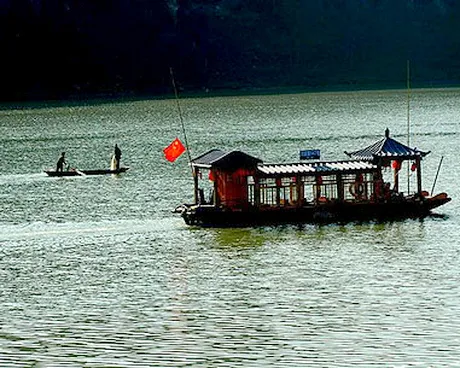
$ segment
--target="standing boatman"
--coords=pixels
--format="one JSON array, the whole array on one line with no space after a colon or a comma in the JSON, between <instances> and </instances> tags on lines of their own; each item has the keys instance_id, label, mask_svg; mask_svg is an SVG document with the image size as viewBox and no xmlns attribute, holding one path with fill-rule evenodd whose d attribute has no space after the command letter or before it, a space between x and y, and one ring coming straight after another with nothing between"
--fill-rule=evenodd
<instances>
[{"instance_id":1,"label":"standing boatman","mask_svg":"<svg viewBox=\"0 0 460 368\"><path fill-rule=\"evenodd\" d=\"M67 163L65 160L65 152L62 152L60 158L59 158L57 163L56 172L63 172L64 164L68 164Z\"/></svg>"},{"instance_id":2,"label":"standing boatman","mask_svg":"<svg viewBox=\"0 0 460 368\"><path fill-rule=\"evenodd\" d=\"M119 170L120 166L121 155L122 155L121 151L117 144L115 144L115 150L114 155L116 162L116 170Z\"/></svg>"}]
</instances>

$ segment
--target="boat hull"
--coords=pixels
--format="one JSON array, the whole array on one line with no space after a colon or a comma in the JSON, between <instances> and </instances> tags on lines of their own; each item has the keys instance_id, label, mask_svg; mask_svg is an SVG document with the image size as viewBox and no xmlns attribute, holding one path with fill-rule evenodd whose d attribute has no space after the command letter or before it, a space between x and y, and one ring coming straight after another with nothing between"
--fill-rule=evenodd
<instances>
[{"instance_id":1,"label":"boat hull","mask_svg":"<svg viewBox=\"0 0 460 368\"><path fill-rule=\"evenodd\" d=\"M77 176L94 175L98 175L119 174L125 172L130 169L127 167L123 167L117 170L104 169L88 170L71 170L67 171L57 172L54 170L45 170L45 172L48 176L55 177L62 177Z\"/></svg>"},{"instance_id":2,"label":"boat hull","mask_svg":"<svg viewBox=\"0 0 460 368\"><path fill-rule=\"evenodd\" d=\"M206 205L181 205L174 211L180 213L187 224L206 227L229 227L252 226L272 224L297 223L341 223L354 221L393 220L408 218L419 218L429 216L432 210L452 200L446 195L442 194L433 198L413 199L406 199L398 201L377 203L366 202L362 203L342 202L335 202L299 207L277 207L257 208L253 207L243 210L232 210Z\"/></svg>"}]
</instances>

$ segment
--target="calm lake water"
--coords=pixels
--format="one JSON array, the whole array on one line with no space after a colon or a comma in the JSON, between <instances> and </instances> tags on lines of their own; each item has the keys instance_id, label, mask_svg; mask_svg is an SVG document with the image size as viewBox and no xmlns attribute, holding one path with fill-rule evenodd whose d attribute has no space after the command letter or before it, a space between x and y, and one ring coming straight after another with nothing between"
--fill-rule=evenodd
<instances>
[{"instance_id":1,"label":"calm lake water","mask_svg":"<svg viewBox=\"0 0 460 368\"><path fill-rule=\"evenodd\" d=\"M436 211L441 216L396 222L266 227L237 229L202 229L187 227L179 216L170 213L176 205L192 200L192 181L185 154L172 164L164 160L162 150L177 136L182 137L175 100L156 100L94 105L0 110L0 367L254 367L459 367L460 361L460 170L458 162L460 126L460 89L411 91L411 145L432 152L423 162L424 188L430 192L440 159L444 157L435 192L447 191L454 200ZM192 157L214 148L239 149L269 162L297 161L299 149L321 149L323 159L346 158L343 151L357 149L381 139L387 126L395 139L407 142L407 103L405 91L381 91L187 99L181 101ZM80 169L108 168L115 142L123 149L122 163L132 169L119 177L105 176L65 178L47 178L42 169L54 166L61 151L66 151L69 164Z\"/></svg>"}]
</instances>

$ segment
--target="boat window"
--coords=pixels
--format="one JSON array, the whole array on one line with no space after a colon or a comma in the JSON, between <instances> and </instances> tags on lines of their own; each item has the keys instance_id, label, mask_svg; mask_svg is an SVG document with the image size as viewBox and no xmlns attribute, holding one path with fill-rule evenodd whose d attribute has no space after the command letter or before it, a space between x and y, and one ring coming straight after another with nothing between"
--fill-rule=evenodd
<instances>
[{"instance_id":1,"label":"boat window","mask_svg":"<svg viewBox=\"0 0 460 368\"><path fill-rule=\"evenodd\" d=\"M277 191L276 180L273 178L262 178L260 181L260 204L263 205L276 205L277 203Z\"/></svg>"},{"instance_id":2,"label":"boat window","mask_svg":"<svg viewBox=\"0 0 460 368\"><path fill-rule=\"evenodd\" d=\"M325 197L328 199L337 199L339 198L338 194L337 181L336 175L328 175L330 176L325 176L319 177L322 179L317 181L315 185L318 192L317 193L317 197Z\"/></svg>"},{"instance_id":3,"label":"boat window","mask_svg":"<svg viewBox=\"0 0 460 368\"><path fill-rule=\"evenodd\" d=\"M297 196L296 177L289 177L287 178L281 178L280 187L280 205L292 205L296 204L297 200Z\"/></svg>"},{"instance_id":4,"label":"boat window","mask_svg":"<svg viewBox=\"0 0 460 368\"><path fill-rule=\"evenodd\" d=\"M302 191L301 195L302 195L303 202L313 202L316 197L315 192L315 178L312 176L303 176L302 178L301 176L302 185L301 187Z\"/></svg>"},{"instance_id":5,"label":"boat window","mask_svg":"<svg viewBox=\"0 0 460 368\"><path fill-rule=\"evenodd\" d=\"M247 189L248 195L248 203L252 204L253 206L255 203L255 186L254 177L252 176L248 176L247 179L247 185L248 191Z\"/></svg>"}]
</instances>

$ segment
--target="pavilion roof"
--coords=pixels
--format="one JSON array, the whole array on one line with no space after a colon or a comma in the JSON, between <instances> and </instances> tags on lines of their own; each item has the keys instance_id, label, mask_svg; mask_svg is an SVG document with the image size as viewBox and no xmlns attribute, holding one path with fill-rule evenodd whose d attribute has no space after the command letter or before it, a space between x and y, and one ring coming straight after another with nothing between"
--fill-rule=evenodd
<instances>
[{"instance_id":1,"label":"pavilion roof","mask_svg":"<svg viewBox=\"0 0 460 368\"><path fill-rule=\"evenodd\" d=\"M391 160L395 159L402 160L414 159L418 157L423 157L430 153L421 151L416 148L411 148L397 141L389 136L389 130L386 129L384 138L362 149L352 152L344 152L350 157L357 160L373 161L384 158Z\"/></svg>"}]
</instances>

